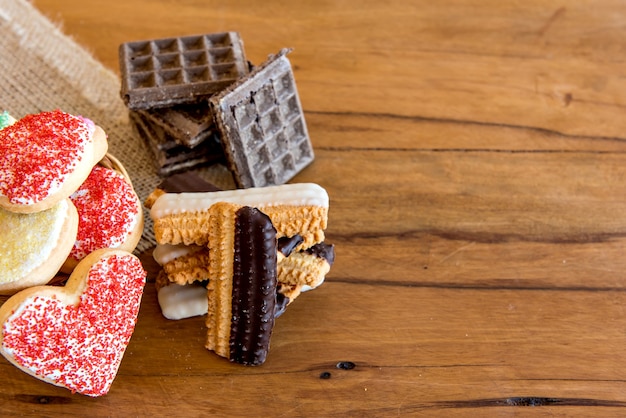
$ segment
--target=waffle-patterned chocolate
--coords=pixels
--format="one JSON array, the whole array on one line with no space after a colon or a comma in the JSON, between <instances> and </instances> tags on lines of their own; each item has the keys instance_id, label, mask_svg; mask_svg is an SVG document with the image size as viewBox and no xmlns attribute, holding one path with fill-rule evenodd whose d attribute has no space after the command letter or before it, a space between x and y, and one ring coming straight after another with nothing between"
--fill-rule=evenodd
<instances>
[{"instance_id":1,"label":"waffle-patterned chocolate","mask_svg":"<svg viewBox=\"0 0 626 418\"><path fill-rule=\"evenodd\" d=\"M235 32L219 33L129 42L121 44L119 48L120 71L122 80L121 95L129 108L134 110L170 106L175 104L190 103L219 91L247 73L249 68L239 34Z\"/></svg>"},{"instance_id":2,"label":"waffle-patterned chocolate","mask_svg":"<svg viewBox=\"0 0 626 418\"><path fill-rule=\"evenodd\" d=\"M235 181L240 188L258 187L284 184L314 160L314 154L308 133L290 62L286 56L289 50L284 49L229 87L211 97L210 102L216 123L220 133L224 152Z\"/></svg>"}]
</instances>

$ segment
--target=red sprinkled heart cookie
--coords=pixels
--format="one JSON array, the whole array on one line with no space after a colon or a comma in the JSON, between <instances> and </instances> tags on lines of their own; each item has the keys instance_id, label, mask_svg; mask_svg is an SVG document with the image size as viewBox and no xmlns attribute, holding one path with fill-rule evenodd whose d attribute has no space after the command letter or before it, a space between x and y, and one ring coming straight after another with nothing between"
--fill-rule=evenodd
<instances>
[{"instance_id":1,"label":"red sprinkled heart cookie","mask_svg":"<svg viewBox=\"0 0 626 418\"><path fill-rule=\"evenodd\" d=\"M0 309L0 322L2 326L0 337L0 353L20 369L42 380L85 395L100 396L107 393L114 379L135 326L145 283L146 273L137 257L125 251L119 250L103 249L90 254L79 263L64 287L40 286L24 290L11 297Z\"/></svg>"},{"instance_id":2,"label":"red sprinkled heart cookie","mask_svg":"<svg viewBox=\"0 0 626 418\"><path fill-rule=\"evenodd\" d=\"M25 213L37 212L51 207L59 201L73 193L88 176L92 168L106 153L108 146L105 132L89 119L72 115L57 110L27 116L0 130L0 206L10 211Z\"/></svg>"}]
</instances>

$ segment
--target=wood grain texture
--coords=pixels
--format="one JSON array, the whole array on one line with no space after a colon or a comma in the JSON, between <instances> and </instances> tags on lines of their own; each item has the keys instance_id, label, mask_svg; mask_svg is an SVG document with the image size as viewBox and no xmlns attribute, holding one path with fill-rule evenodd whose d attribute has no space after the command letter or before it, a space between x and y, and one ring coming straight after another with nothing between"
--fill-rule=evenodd
<instances>
[{"instance_id":1,"label":"wood grain texture","mask_svg":"<svg viewBox=\"0 0 626 418\"><path fill-rule=\"evenodd\" d=\"M204 350L204 317L168 322L160 314L153 285L147 287L136 331L109 395L99 399L86 398L40 382L0 360L4 384L0 390L3 414L142 416L172 414L183 416L514 416L530 413L565 416L623 416L626 412L626 162L625 3L620 1L405 1L234 2L145 0L96 2L37 0L33 3L106 66L117 72L117 46L125 41L229 30L240 31L249 59L255 64L284 47L295 48L290 56L317 159L294 180L319 182L331 197L328 241L336 244L337 260L323 286L300 297L277 322L267 363L253 368L233 365ZM143 258L153 280L156 269L146 253Z\"/></svg>"}]
</instances>

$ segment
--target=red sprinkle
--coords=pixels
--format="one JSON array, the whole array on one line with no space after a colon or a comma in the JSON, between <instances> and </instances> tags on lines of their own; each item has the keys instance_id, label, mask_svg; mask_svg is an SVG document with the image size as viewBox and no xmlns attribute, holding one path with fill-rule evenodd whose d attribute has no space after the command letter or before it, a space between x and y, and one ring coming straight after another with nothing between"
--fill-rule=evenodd
<instances>
[{"instance_id":1,"label":"red sprinkle","mask_svg":"<svg viewBox=\"0 0 626 418\"><path fill-rule=\"evenodd\" d=\"M70 254L73 259L80 260L93 251L103 248L117 248L124 242L131 231L136 224L138 212L137 198L131 186L122 175L111 169L95 166L89 176L79 189L74 193L70 197L77 209L79 216L79 226L76 242Z\"/></svg>"},{"instance_id":2,"label":"red sprinkle","mask_svg":"<svg viewBox=\"0 0 626 418\"><path fill-rule=\"evenodd\" d=\"M3 348L12 354L17 363L33 372L38 376L48 378L72 391L91 396L100 396L107 393L116 375L124 353L134 330L146 277L146 273L137 258L131 256L111 255L100 260L92 266L86 279L86 286L77 306L65 305L57 299L38 296L24 302L24 306L6 321L3 328L4 335Z\"/></svg>"},{"instance_id":3,"label":"red sprinkle","mask_svg":"<svg viewBox=\"0 0 626 418\"><path fill-rule=\"evenodd\" d=\"M91 139L93 127L86 119L57 110L27 116L0 131L0 193L16 204L31 204L41 201L56 191L73 171L78 162L82 159L85 146Z\"/></svg>"}]
</instances>

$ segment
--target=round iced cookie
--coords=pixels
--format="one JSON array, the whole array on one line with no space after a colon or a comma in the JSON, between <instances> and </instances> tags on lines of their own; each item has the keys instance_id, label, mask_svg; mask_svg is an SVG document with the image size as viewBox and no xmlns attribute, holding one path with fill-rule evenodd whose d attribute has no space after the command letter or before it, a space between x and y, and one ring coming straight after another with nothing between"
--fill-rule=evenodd
<instances>
[{"instance_id":1,"label":"round iced cookie","mask_svg":"<svg viewBox=\"0 0 626 418\"><path fill-rule=\"evenodd\" d=\"M51 208L37 213L25 214L11 212L0 208L0 275L0 294L12 294L24 288L48 283L56 274L66 259L74 243L78 227L78 213L67 197Z\"/></svg>"},{"instance_id":2,"label":"round iced cookie","mask_svg":"<svg viewBox=\"0 0 626 418\"><path fill-rule=\"evenodd\" d=\"M77 209L79 218L78 231L75 243L68 257L61 270L66 273L70 273L78 263L82 259L93 251L104 248L115 248L132 252L140 239L143 231L143 216L142 205L131 184L123 175L112 169L97 165L93 169L83 184L69 197Z\"/></svg>"},{"instance_id":3,"label":"round iced cookie","mask_svg":"<svg viewBox=\"0 0 626 418\"><path fill-rule=\"evenodd\" d=\"M108 147L106 133L89 119L56 110L27 116L0 130L0 207L14 212L31 213L47 209L51 207L74 192L85 180L93 167L106 153Z\"/></svg>"}]
</instances>

